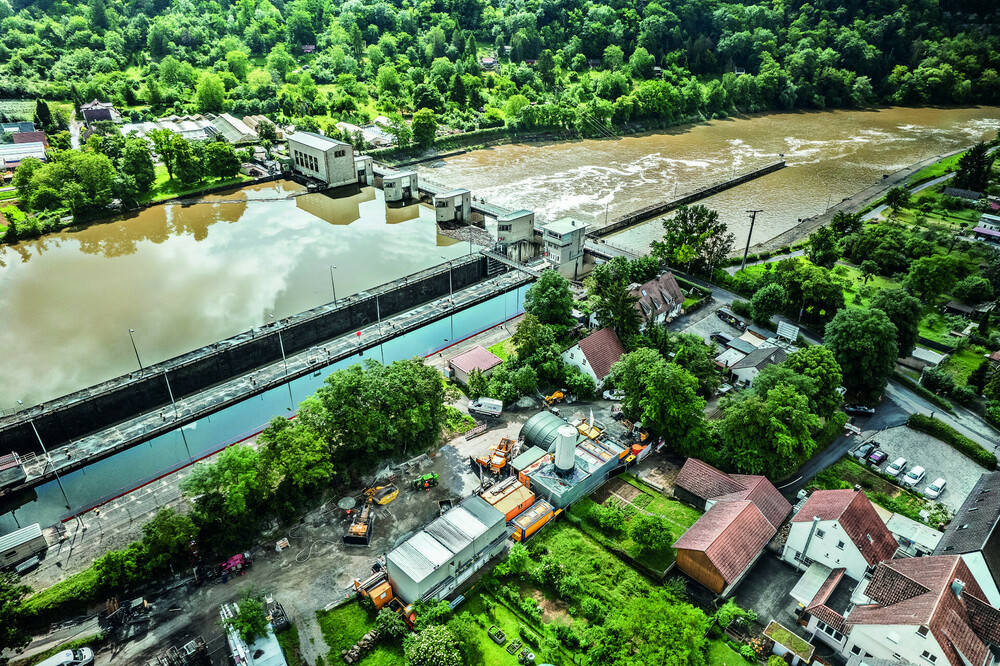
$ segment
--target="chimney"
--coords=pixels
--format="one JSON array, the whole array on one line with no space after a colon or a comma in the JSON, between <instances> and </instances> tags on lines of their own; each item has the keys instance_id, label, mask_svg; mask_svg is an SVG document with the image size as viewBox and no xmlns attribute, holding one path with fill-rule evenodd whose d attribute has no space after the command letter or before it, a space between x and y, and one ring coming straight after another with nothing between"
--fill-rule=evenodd
<instances>
[{"instance_id":1,"label":"chimney","mask_svg":"<svg viewBox=\"0 0 1000 666\"><path fill-rule=\"evenodd\" d=\"M956 578L951 585L952 590L958 599L962 599L962 593L965 586L965 583L960 580Z\"/></svg>"},{"instance_id":2,"label":"chimney","mask_svg":"<svg viewBox=\"0 0 1000 666\"><path fill-rule=\"evenodd\" d=\"M860 492L861 490L861 485L859 484L855 484L853 488L854 491L856 492Z\"/></svg>"}]
</instances>

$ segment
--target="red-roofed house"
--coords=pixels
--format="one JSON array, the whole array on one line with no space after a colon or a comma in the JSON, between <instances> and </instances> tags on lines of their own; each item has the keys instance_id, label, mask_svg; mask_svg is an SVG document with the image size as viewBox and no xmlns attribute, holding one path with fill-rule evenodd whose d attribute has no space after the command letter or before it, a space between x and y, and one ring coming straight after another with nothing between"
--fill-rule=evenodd
<instances>
[{"instance_id":1,"label":"red-roofed house","mask_svg":"<svg viewBox=\"0 0 1000 666\"><path fill-rule=\"evenodd\" d=\"M604 381L610 372L611 366L620 359L625 353L624 347L613 329L605 328L594 332L563 353L562 358L569 364L578 368L593 378L598 389L602 387Z\"/></svg>"},{"instance_id":2,"label":"red-roofed house","mask_svg":"<svg viewBox=\"0 0 1000 666\"><path fill-rule=\"evenodd\" d=\"M685 299L684 295L672 273L668 271L641 285L636 283L629 285L629 294L638 299L635 306L641 320L645 325L656 324L664 324L674 319L682 313L682 305Z\"/></svg>"},{"instance_id":3,"label":"red-roofed house","mask_svg":"<svg viewBox=\"0 0 1000 666\"><path fill-rule=\"evenodd\" d=\"M855 605L845 619L847 635L843 648L844 655L869 655L878 658L938 666L993 666L997 661L991 649L1000 646L1000 610L987 604L982 589L959 555L939 555L930 557L907 558L880 563L875 569L864 593L871 602Z\"/></svg>"},{"instance_id":4,"label":"red-roofed house","mask_svg":"<svg viewBox=\"0 0 1000 666\"><path fill-rule=\"evenodd\" d=\"M765 477L757 475L731 475L721 471L695 458L688 458L674 482L674 497L703 510L709 510L717 501L732 500L751 500L775 529L779 528L791 510L791 506L780 493Z\"/></svg>"},{"instance_id":5,"label":"red-roofed house","mask_svg":"<svg viewBox=\"0 0 1000 666\"><path fill-rule=\"evenodd\" d=\"M838 490L816 490L792 519L791 528L781 558L803 571L816 561L831 569L845 568L848 576L861 581L867 571L882 561L891 559L898 548L898 544L863 492L848 489Z\"/></svg>"},{"instance_id":6,"label":"red-roofed house","mask_svg":"<svg viewBox=\"0 0 1000 666\"><path fill-rule=\"evenodd\" d=\"M727 596L743 578L758 558L776 531L756 505L750 500L718 501L688 529L672 546L677 552L676 562L679 569L717 595Z\"/></svg>"},{"instance_id":7,"label":"red-roofed house","mask_svg":"<svg viewBox=\"0 0 1000 666\"><path fill-rule=\"evenodd\" d=\"M752 567L791 510L791 506L764 476L730 475L691 457L684 465L675 482L674 496L707 511L673 546L677 551L677 566L688 575L716 594L727 597Z\"/></svg>"},{"instance_id":8,"label":"red-roofed house","mask_svg":"<svg viewBox=\"0 0 1000 666\"><path fill-rule=\"evenodd\" d=\"M463 384L467 384L469 374L474 370L478 370L487 377L492 373L493 369L501 364L502 360L484 347L477 345L471 349L456 356L449 360L449 365L454 372L457 380Z\"/></svg>"}]
</instances>

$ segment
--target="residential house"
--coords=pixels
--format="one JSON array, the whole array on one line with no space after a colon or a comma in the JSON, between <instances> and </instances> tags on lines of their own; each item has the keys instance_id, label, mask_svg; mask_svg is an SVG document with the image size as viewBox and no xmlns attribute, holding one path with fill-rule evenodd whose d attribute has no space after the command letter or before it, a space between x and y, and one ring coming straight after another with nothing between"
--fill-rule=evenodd
<instances>
[{"instance_id":1,"label":"residential house","mask_svg":"<svg viewBox=\"0 0 1000 666\"><path fill-rule=\"evenodd\" d=\"M90 102L84 104L80 107L84 122L89 126L94 122L103 121L118 122L122 119L119 113L111 102L102 102L95 99Z\"/></svg>"},{"instance_id":2,"label":"residential house","mask_svg":"<svg viewBox=\"0 0 1000 666\"><path fill-rule=\"evenodd\" d=\"M675 481L674 497L707 511L672 545L677 551L677 566L688 575L716 594L727 597L744 578L791 511L791 506L765 477L757 475L729 475L695 458L688 458Z\"/></svg>"},{"instance_id":3,"label":"residential house","mask_svg":"<svg viewBox=\"0 0 1000 666\"><path fill-rule=\"evenodd\" d=\"M18 132L12 135L14 145L15 144L42 143L44 147L48 148L47 134L43 131L29 131L25 132Z\"/></svg>"},{"instance_id":4,"label":"residential house","mask_svg":"<svg viewBox=\"0 0 1000 666\"><path fill-rule=\"evenodd\" d=\"M960 555L968 568L973 572L988 601L995 606L1000 607L1000 471L983 474L951 521L934 551L934 555Z\"/></svg>"},{"instance_id":5,"label":"residential house","mask_svg":"<svg viewBox=\"0 0 1000 666\"><path fill-rule=\"evenodd\" d=\"M448 364L455 374L456 379L463 385L468 383L469 374L476 370L480 371L485 377L489 377L494 369L503 362L500 358L482 346L477 345L471 349L456 356L449 360Z\"/></svg>"},{"instance_id":6,"label":"residential house","mask_svg":"<svg viewBox=\"0 0 1000 666\"><path fill-rule=\"evenodd\" d=\"M576 367L593 379L598 389L602 387L605 379L610 373L611 366L626 353L620 340L612 328L605 328L593 332L566 351L562 355L563 360L570 365Z\"/></svg>"},{"instance_id":7,"label":"residential house","mask_svg":"<svg viewBox=\"0 0 1000 666\"><path fill-rule=\"evenodd\" d=\"M770 365L784 362L787 358L787 354L784 349L776 347L759 347L731 366L730 370L738 381L750 386L761 370Z\"/></svg>"},{"instance_id":8,"label":"residential house","mask_svg":"<svg viewBox=\"0 0 1000 666\"><path fill-rule=\"evenodd\" d=\"M815 490L792 520L791 526L781 559L804 571L815 561L831 569L845 568L847 575L854 580L861 580L869 569L884 560L892 558L898 548L898 544L864 493L859 490Z\"/></svg>"},{"instance_id":9,"label":"residential house","mask_svg":"<svg viewBox=\"0 0 1000 666\"><path fill-rule=\"evenodd\" d=\"M972 230L976 239L994 243L1000 242L1000 216L989 214L982 214L976 227Z\"/></svg>"},{"instance_id":10,"label":"residential house","mask_svg":"<svg viewBox=\"0 0 1000 666\"><path fill-rule=\"evenodd\" d=\"M879 563L864 592L867 601L855 605L844 619L845 635L842 651L844 655L860 655L939 666L992 666L997 663L996 652L1000 644L1000 610L989 604L973 573L958 555L906 558Z\"/></svg>"},{"instance_id":11,"label":"residential house","mask_svg":"<svg viewBox=\"0 0 1000 666\"><path fill-rule=\"evenodd\" d=\"M661 325L671 321L682 313L682 307L684 300L684 295L672 273L668 271L641 285L634 283L628 287L630 295L638 299L635 307L643 324L647 326L653 324Z\"/></svg>"}]
</instances>

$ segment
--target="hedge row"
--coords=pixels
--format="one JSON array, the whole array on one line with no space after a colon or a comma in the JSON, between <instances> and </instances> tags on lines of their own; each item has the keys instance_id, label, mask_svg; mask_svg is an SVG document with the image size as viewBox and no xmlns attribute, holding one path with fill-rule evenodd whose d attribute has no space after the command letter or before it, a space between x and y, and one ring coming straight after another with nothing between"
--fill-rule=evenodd
<instances>
[{"instance_id":1,"label":"hedge row","mask_svg":"<svg viewBox=\"0 0 1000 666\"><path fill-rule=\"evenodd\" d=\"M997 459L995 455L989 452L980 445L941 421L919 414L912 414L907 421L907 426L935 437L945 442L969 458L988 469L992 470L997 468Z\"/></svg>"},{"instance_id":2,"label":"hedge row","mask_svg":"<svg viewBox=\"0 0 1000 666\"><path fill-rule=\"evenodd\" d=\"M915 393L944 410L950 413L954 413L954 409L950 402L934 393L909 377L897 371L893 371L893 378Z\"/></svg>"}]
</instances>

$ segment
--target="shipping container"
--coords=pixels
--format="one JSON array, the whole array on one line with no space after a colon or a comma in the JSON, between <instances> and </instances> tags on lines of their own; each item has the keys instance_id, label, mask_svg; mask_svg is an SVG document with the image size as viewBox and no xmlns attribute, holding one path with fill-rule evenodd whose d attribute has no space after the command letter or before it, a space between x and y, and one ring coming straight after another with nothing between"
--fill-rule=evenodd
<instances>
[{"instance_id":1,"label":"shipping container","mask_svg":"<svg viewBox=\"0 0 1000 666\"><path fill-rule=\"evenodd\" d=\"M514 519L515 531L513 535L514 541L523 542L529 538L551 520L556 514L551 504L544 500L540 500Z\"/></svg>"}]
</instances>

